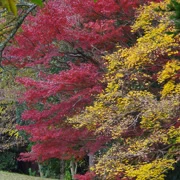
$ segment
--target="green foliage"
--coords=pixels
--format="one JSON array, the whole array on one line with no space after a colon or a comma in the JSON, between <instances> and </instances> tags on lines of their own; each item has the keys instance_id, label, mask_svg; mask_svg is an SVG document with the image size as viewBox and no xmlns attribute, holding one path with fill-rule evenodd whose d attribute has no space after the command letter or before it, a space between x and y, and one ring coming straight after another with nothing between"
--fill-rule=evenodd
<instances>
[{"instance_id":1,"label":"green foliage","mask_svg":"<svg viewBox=\"0 0 180 180\"><path fill-rule=\"evenodd\" d=\"M36 176L36 171L33 171L32 168L29 168L28 171L30 176Z\"/></svg>"},{"instance_id":2,"label":"green foliage","mask_svg":"<svg viewBox=\"0 0 180 180\"><path fill-rule=\"evenodd\" d=\"M16 0L0 0L0 7L5 8L9 11L7 12L12 12L16 17L18 12L17 7L18 1ZM43 4L42 0L31 0L31 2L37 5L42 6Z\"/></svg>"},{"instance_id":3,"label":"green foliage","mask_svg":"<svg viewBox=\"0 0 180 180\"><path fill-rule=\"evenodd\" d=\"M180 18L180 3L176 0L171 0L169 4L167 4L167 7L169 11L174 11L174 14L170 17L175 18L177 18L175 19Z\"/></svg>"},{"instance_id":4,"label":"green foliage","mask_svg":"<svg viewBox=\"0 0 180 180\"><path fill-rule=\"evenodd\" d=\"M180 166L180 162L176 163L178 164L175 164L174 170L172 170L168 171L166 176L165 179L166 180L179 180L180 178L180 170L179 172Z\"/></svg>"},{"instance_id":5,"label":"green foliage","mask_svg":"<svg viewBox=\"0 0 180 180\"><path fill-rule=\"evenodd\" d=\"M59 178L60 172L59 173L60 169L60 160L58 159L51 159L49 160L48 160L42 163L41 165L41 169L42 173L45 178Z\"/></svg>"},{"instance_id":6,"label":"green foliage","mask_svg":"<svg viewBox=\"0 0 180 180\"><path fill-rule=\"evenodd\" d=\"M44 5L43 4L42 0L31 0L31 2L34 2L32 3L39 5L40 6Z\"/></svg>"},{"instance_id":7,"label":"green foliage","mask_svg":"<svg viewBox=\"0 0 180 180\"><path fill-rule=\"evenodd\" d=\"M65 173L65 179L68 180L72 180L72 178L71 174L69 170L66 170Z\"/></svg>"},{"instance_id":8,"label":"green foliage","mask_svg":"<svg viewBox=\"0 0 180 180\"><path fill-rule=\"evenodd\" d=\"M11 66L3 68L0 69L0 135L1 133L0 140L0 151L2 151L10 149L16 146L20 146L24 145L25 141L25 139L21 137L25 137L27 136L22 136L23 133L19 133L15 128L17 123L20 123L20 115L23 111L25 107L23 106L25 105L18 105L18 103L15 103L18 97L17 96L17 92L19 91L23 91L22 87L15 82L15 76L21 76L22 74L26 74L27 76L31 76L35 73L31 70L19 70L19 71L15 68Z\"/></svg>"},{"instance_id":9,"label":"green foliage","mask_svg":"<svg viewBox=\"0 0 180 180\"><path fill-rule=\"evenodd\" d=\"M17 169L16 153L14 152L7 151L5 152L1 152L0 155L0 170L4 170L9 171Z\"/></svg>"},{"instance_id":10,"label":"green foliage","mask_svg":"<svg viewBox=\"0 0 180 180\"><path fill-rule=\"evenodd\" d=\"M178 35L176 34L180 33L180 2L179 2L176 0L171 0L169 4L167 6L167 11L170 11L174 13L170 16L170 19L174 21L175 26L176 30L175 29L174 35Z\"/></svg>"}]
</instances>

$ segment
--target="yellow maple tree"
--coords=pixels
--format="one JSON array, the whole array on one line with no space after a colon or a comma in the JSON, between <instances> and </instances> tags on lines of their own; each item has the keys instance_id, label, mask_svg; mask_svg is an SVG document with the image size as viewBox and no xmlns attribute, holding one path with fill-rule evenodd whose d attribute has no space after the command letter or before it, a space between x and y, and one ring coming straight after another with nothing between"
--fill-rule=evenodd
<instances>
[{"instance_id":1,"label":"yellow maple tree","mask_svg":"<svg viewBox=\"0 0 180 180\"><path fill-rule=\"evenodd\" d=\"M107 62L107 72L104 77L104 82L107 82L107 87L97 98L93 105L89 107L81 114L69 119L69 122L73 124L75 128L80 128L85 127L93 131L97 135L107 135L111 137L112 141L107 146L106 150L97 155L96 163L92 169L101 179L112 180L118 178L122 179L153 180L163 180L167 171L174 168L179 159L180 129L179 125L180 123L180 85L179 81L180 73L179 53L180 37L179 35L174 36L172 32L175 30L174 22L170 20L171 12L167 11L167 6L171 1L165 0L159 3L152 2L149 5L143 6L137 11L137 18L132 28L132 33L138 33L137 42L132 46L127 48L121 47L117 47L117 51L104 57ZM157 7L162 10L157 10Z\"/></svg>"}]
</instances>

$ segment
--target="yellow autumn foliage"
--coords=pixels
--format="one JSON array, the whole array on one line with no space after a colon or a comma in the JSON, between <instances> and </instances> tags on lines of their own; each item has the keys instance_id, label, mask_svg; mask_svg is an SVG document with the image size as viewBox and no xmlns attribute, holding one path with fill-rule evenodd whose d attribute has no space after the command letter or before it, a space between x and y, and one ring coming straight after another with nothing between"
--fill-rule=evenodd
<instances>
[{"instance_id":1,"label":"yellow autumn foliage","mask_svg":"<svg viewBox=\"0 0 180 180\"><path fill-rule=\"evenodd\" d=\"M17 69L10 66L8 67L0 68L0 152L3 151L22 145L26 142L25 141L19 133L17 129L16 128L17 122L16 105L17 99L18 97L17 92L21 91L21 92L25 89L21 86L16 82L15 83L15 78L19 76L20 76L21 78L22 74L26 76L33 77L36 75L35 71L30 69L23 69L17 70Z\"/></svg>"},{"instance_id":2,"label":"yellow autumn foliage","mask_svg":"<svg viewBox=\"0 0 180 180\"><path fill-rule=\"evenodd\" d=\"M132 31L141 33L135 44L129 48L119 47L117 51L104 57L107 63L107 72L104 77L104 81L108 84L106 88L97 98L93 105L86 108L82 114L70 118L69 122L73 124L75 128L80 128L85 127L94 132L95 136L110 136L112 140L107 146L105 150L97 157L97 162L92 169L101 179L114 180L118 177L122 179L129 178L133 178L139 180L163 180L167 171L172 169L179 158L180 128L179 129L180 119L180 82L179 84L180 70L179 56L180 46L180 35L174 36L168 32L174 32L174 24L169 18L172 12L164 11L157 11L156 8L161 6L161 9L166 10L167 5L170 1L166 0L159 3L151 3L140 8L137 13L137 19L132 27Z\"/></svg>"},{"instance_id":3,"label":"yellow autumn foliage","mask_svg":"<svg viewBox=\"0 0 180 180\"><path fill-rule=\"evenodd\" d=\"M145 163L139 166L135 169L130 169L127 171L127 175L130 177L137 177L136 180L146 180L151 178L151 180L164 180L165 176L166 175L161 172L165 172L167 168L168 170L170 166L171 168L169 169L174 169L172 165L175 163L175 160L171 159L159 159L154 161L150 163Z\"/></svg>"}]
</instances>

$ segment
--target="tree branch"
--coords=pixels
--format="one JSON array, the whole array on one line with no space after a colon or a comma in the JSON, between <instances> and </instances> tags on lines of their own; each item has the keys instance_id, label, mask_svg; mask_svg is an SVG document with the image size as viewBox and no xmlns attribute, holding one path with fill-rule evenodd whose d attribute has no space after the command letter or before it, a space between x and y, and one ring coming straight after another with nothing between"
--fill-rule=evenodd
<instances>
[{"instance_id":1,"label":"tree branch","mask_svg":"<svg viewBox=\"0 0 180 180\"><path fill-rule=\"evenodd\" d=\"M25 13L21 16L19 18L17 21L15 26L11 33L9 35L4 42L0 43L0 64L2 61L2 55L5 48L10 41L15 35L18 30L24 21L27 16L28 16L30 12L33 12L31 11L37 7L37 6L33 4L32 3Z\"/></svg>"}]
</instances>

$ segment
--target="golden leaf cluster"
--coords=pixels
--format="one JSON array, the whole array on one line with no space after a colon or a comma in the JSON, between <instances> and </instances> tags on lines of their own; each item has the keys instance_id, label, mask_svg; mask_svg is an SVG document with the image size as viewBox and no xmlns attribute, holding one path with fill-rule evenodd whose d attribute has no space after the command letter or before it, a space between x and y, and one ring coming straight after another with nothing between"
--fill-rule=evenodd
<instances>
[{"instance_id":1,"label":"golden leaf cluster","mask_svg":"<svg viewBox=\"0 0 180 180\"><path fill-rule=\"evenodd\" d=\"M179 160L180 125L180 85L179 81L180 73L179 51L180 37L179 35L174 36L169 32L173 32L174 28L173 22L169 18L172 13L165 10L169 2L168 0L158 3L151 3L148 5L140 7L137 13L137 17L132 29L133 33L139 34L136 43L129 48L119 47L117 51L106 56L105 59L107 62L107 72L104 77L104 81L108 84L106 88L97 98L93 105L89 107L81 114L69 119L69 122L73 124L75 128L80 128L85 127L94 132L96 136L111 136L112 142L107 145L105 153L103 153L97 158L97 162L92 169L103 179L112 180L118 177L122 179L130 178L140 180L163 180L167 171L173 168L175 163ZM160 7L165 11L157 11L156 7Z\"/></svg>"}]
</instances>

